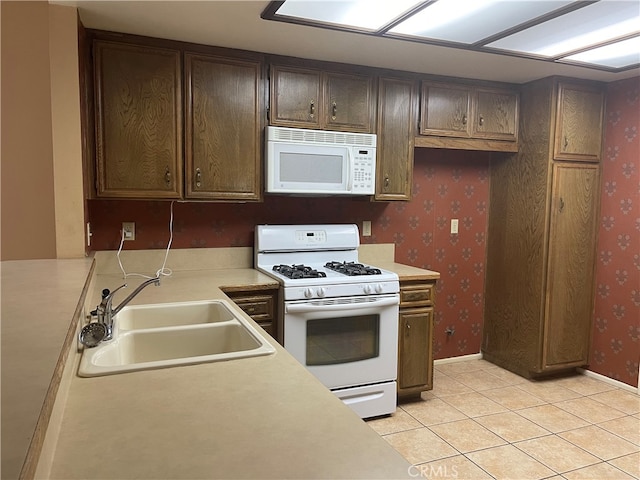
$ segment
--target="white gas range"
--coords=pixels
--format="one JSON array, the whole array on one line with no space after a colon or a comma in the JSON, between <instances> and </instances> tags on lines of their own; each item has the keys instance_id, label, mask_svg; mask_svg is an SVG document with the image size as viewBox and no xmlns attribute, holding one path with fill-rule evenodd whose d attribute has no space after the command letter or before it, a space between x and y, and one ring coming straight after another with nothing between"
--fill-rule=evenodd
<instances>
[{"instance_id":1,"label":"white gas range","mask_svg":"<svg viewBox=\"0 0 640 480\"><path fill-rule=\"evenodd\" d=\"M258 225L255 234L255 264L257 269L275 278L283 285L284 297L284 347L314 375L363 418L394 413L396 406L396 394L399 282L396 273L358 262L359 233L356 225Z\"/></svg>"}]
</instances>

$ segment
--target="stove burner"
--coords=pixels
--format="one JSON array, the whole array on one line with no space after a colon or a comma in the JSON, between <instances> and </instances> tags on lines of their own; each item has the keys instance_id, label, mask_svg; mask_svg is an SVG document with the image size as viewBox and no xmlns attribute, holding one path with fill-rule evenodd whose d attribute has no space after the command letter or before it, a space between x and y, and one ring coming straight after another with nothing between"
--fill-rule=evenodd
<instances>
[{"instance_id":1,"label":"stove burner","mask_svg":"<svg viewBox=\"0 0 640 480\"><path fill-rule=\"evenodd\" d=\"M326 274L324 272L320 272L308 266L302 265L285 265L283 264L279 265L274 265L272 270L278 272L288 278L292 279L315 278L326 277Z\"/></svg>"},{"instance_id":2,"label":"stove burner","mask_svg":"<svg viewBox=\"0 0 640 480\"><path fill-rule=\"evenodd\" d=\"M325 264L326 268L330 269L349 276L374 275L381 275L381 270L376 268L370 267L359 263L351 262L342 262L332 261Z\"/></svg>"}]
</instances>

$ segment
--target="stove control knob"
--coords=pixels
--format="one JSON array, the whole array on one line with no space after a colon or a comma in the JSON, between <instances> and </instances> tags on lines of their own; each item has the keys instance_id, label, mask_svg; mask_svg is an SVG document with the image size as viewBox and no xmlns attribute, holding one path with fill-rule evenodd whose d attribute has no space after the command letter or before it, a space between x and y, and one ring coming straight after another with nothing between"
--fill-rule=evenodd
<instances>
[{"instance_id":1,"label":"stove control knob","mask_svg":"<svg viewBox=\"0 0 640 480\"><path fill-rule=\"evenodd\" d=\"M372 286L368 284L364 286L364 293L368 295L372 293L373 291Z\"/></svg>"},{"instance_id":2,"label":"stove control knob","mask_svg":"<svg viewBox=\"0 0 640 480\"><path fill-rule=\"evenodd\" d=\"M383 288L382 284L377 284L376 283L375 288L376 293L381 294L383 292Z\"/></svg>"},{"instance_id":3,"label":"stove control knob","mask_svg":"<svg viewBox=\"0 0 640 480\"><path fill-rule=\"evenodd\" d=\"M305 288L303 293L306 298L312 298L314 295L314 293L312 289L310 288Z\"/></svg>"},{"instance_id":4,"label":"stove control knob","mask_svg":"<svg viewBox=\"0 0 640 480\"><path fill-rule=\"evenodd\" d=\"M326 288L322 287L319 287L317 291L317 296L321 298L325 297L326 293Z\"/></svg>"}]
</instances>

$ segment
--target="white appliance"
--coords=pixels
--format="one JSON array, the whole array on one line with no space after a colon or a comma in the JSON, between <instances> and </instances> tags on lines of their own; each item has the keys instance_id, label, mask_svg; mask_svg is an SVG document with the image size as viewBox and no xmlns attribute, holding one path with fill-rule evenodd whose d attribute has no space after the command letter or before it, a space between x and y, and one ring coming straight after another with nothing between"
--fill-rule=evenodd
<instances>
[{"instance_id":1,"label":"white appliance","mask_svg":"<svg viewBox=\"0 0 640 480\"><path fill-rule=\"evenodd\" d=\"M284 297L283 345L288 351L338 397L362 418L391 414L396 407L397 349L398 336L399 282L397 274L358 262L359 231L356 225L258 225L255 232L255 264L257 269L275 278L283 285Z\"/></svg>"},{"instance_id":2,"label":"white appliance","mask_svg":"<svg viewBox=\"0 0 640 480\"><path fill-rule=\"evenodd\" d=\"M375 193L376 143L376 134L351 133L267 126L266 131L266 192L282 194L313 195L371 195Z\"/></svg>"}]
</instances>

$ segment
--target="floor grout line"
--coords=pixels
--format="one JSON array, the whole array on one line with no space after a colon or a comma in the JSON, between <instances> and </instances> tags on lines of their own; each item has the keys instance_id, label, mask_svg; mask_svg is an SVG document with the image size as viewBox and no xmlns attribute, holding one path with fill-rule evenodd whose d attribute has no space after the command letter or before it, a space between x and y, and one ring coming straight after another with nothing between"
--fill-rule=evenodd
<instances>
[{"instance_id":1,"label":"floor grout line","mask_svg":"<svg viewBox=\"0 0 640 480\"><path fill-rule=\"evenodd\" d=\"M623 435L603 428L600 424L626 418L638 419L638 412L628 413L595 398L590 398L601 393L623 391L617 387L609 385L603 391L601 386L592 382L603 382L589 377L582 377L589 379L583 381L584 385L570 383L575 389L568 388L562 380L570 378L554 379L547 383L537 383L539 392L533 393L526 388L527 384L533 381L525 379L518 381L496 375L489 370L496 370L501 367L475 364L475 369L464 372L463 362L457 362L455 367L449 367L447 374L436 365L434 378L435 390L424 392L425 397L421 396L425 406L431 401L436 400L458 414L463 418L427 424L423 423L416 414L417 410L410 414L411 408L404 408L417 403L413 401L399 403L398 408L415 426L390 431L380 436L384 437L391 435L423 429L435 436L456 453L432 460L416 463L416 465L425 465L460 456L476 468L493 478L498 478L480 464L472 460L469 455L501 447L510 446L524 454L537 464L555 473L552 476L559 476L563 478L565 474L602 464L612 467L623 475L630 474L609 462L640 452L640 446ZM554 437L568 443L598 461L568 470L561 473L546 463L543 458L539 459L528 453L517 445L524 442L546 438ZM573 441L561 436L561 434L593 426L605 432L629 443L635 448L634 452L621 454L606 460ZM467 452L462 452L432 428L457 422L469 419L477 426L491 434L504 443L503 445L481 446ZM482 424L477 420L486 417L504 415L510 413L514 414L546 433L539 434L531 432L533 436L514 441L510 441L501 434ZM581 426L572 426L566 425L557 431L551 431L534 419L528 418L522 414L525 410L544 406L552 406L580 422ZM446 399L450 397L467 395L471 393L477 394L479 401L495 404L500 411L471 416ZM598 406L607 407L607 413L612 411L619 412L619 416L596 422L583 417L593 418L597 413L580 415L563 407L570 407L570 403L563 405L557 404L589 398ZM492 376L502 383L497 386L493 385L486 389L481 381L474 381L455 378L466 373L477 373L476 377L483 377L478 372L489 374L488 381L493 382ZM514 389L523 394L517 399L519 393L515 393L515 399L510 402L507 392L502 398L503 404L485 393L503 389ZM440 394L437 389L439 381L444 382L453 381L462 386L461 390L471 390L467 391L455 392L456 384L451 385L453 393ZM516 404L519 401L525 404L530 396L534 402L541 402L530 406L522 406ZM542 387L549 387L546 395ZM571 377L580 383L580 377ZM474 409L464 409L472 414ZM559 398L565 395L564 390L568 398ZM476 362L479 360L469 360L469 362ZM517 406L512 408L508 404ZM451 363L442 365L455 365Z\"/></svg>"}]
</instances>

